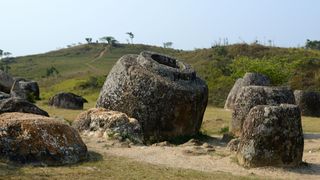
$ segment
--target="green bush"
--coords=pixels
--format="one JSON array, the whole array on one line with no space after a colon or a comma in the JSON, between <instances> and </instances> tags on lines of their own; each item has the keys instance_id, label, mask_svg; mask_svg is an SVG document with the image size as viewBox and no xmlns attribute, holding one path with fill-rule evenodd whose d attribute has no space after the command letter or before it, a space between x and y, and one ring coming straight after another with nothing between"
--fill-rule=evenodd
<instances>
[{"instance_id":1,"label":"green bush","mask_svg":"<svg viewBox=\"0 0 320 180\"><path fill-rule=\"evenodd\" d=\"M229 131L229 127L222 127L219 132L221 134L228 133Z\"/></svg>"},{"instance_id":2,"label":"green bush","mask_svg":"<svg viewBox=\"0 0 320 180\"><path fill-rule=\"evenodd\" d=\"M292 72L292 66L289 64L284 61L286 60L275 58L270 58L254 59L247 57L240 57L235 59L235 61L231 64L232 74L233 77L236 78L242 77L246 72L253 72L260 73L266 75L270 78L272 84L275 85L282 85L287 83L289 79Z\"/></svg>"},{"instance_id":3,"label":"green bush","mask_svg":"<svg viewBox=\"0 0 320 180\"><path fill-rule=\"evenodd\" d=\"M320 59L310 59L306 60L302 60L298 61L294 64L294 67L293 74L289 82L290 86L295 89L308 90L314 91L315 90L320 91Z\"/></svg>"},{"instance_id":4,"label":"green bush","mask_svg":"<svg viewBox=\"0 0 320 180\"><path fill-rule=\"evenodd\" d=\"M105 76L100 76L94 77L96 76L93 76L89 77L86 81L78 83L75 88L76 89L84 90L89 89L98 89L102 88L103 85L105 80Z\"/></svg>"}]
</instances>

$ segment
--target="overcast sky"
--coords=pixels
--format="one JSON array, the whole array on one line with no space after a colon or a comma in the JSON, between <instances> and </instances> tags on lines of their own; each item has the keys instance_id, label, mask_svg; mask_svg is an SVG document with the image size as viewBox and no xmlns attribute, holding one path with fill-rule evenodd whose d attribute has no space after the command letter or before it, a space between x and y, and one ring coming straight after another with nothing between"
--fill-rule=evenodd
<instances>
[{"instance_id":1,"label":"overcast sky","mask_svg":"<svg viewBox=\"0 0 320 180\"><path fill-rule=\"evenodd\" d=\"M126 43L127 36L125 33L129 31L135 34L134 42L161 46L163 42L172 41L174 48L183 49L205 48L210 46L221 39L226 38L232 43L244 41L250 43L257 39L263 43L270 39L274 41L277 46L291 47L305 44L306 39L315 39L320 40L320 1L316 0L0 0L0 15L1 19L0 32L0 49L11 52L16 56L46 52L75 43L84 42L86 37L91 37L95 40L103 36L113 36L122 43Z\"/></svg>"}]
</instances>

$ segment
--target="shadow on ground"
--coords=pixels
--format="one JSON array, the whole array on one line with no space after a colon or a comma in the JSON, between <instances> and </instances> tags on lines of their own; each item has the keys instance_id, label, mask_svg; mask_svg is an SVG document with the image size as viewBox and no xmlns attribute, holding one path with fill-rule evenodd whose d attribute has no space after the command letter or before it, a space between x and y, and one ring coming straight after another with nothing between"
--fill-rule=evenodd
<instances>
[{"instance_id":1,"label":"shadow on ground","mask_svg":"<svg viewBox=\"0 0 320 180\"><path fill-rule=\"evenodd\" d=\"M320 175L320 164L310 163L303 163L301 166L292 168L283 168L286 170L290 172L299 173L299 174L316 175Z\"/></svg>"},{"instance_id":2,"label":"shadow on ground","mask_svg":"<svg viewBox=\"0 0 320 180\"><path fill-rule=\"evenodd\" d=\"M314 133L305 133L304 135L304 139L320 139L320 134Z\"/></svg>"}]
</instances>

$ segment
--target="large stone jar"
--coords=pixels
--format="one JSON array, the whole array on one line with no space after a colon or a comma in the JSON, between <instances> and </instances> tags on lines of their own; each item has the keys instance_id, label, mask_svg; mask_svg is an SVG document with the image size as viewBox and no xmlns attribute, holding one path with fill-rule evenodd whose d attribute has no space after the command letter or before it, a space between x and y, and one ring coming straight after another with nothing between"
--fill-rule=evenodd
<instances>
[{"instance_id":1,"label":"large stone jar","mask_svg":"<svg viewBox=\"0 0 320 180\"><path fill-rule=\"evenodd\" d=\"M230 125L230 132L236 136L240 136L241 132L243 128L243 123L251 109L258 105L270 105L291 104L295 104L295 100L293 92L290 88L284 87L276 87L256 86L246 86L242 87L237 96L234 107L234 110L232 114L232 119Z\"/></svg>"},{"instance_id":2,"label":"large stone jar","mask_svg":"<svg viewBox=\"0 0 320 180\"><path fill-rule=\"evenodd\" d=\"M304 146L304 142L300 111L298 106L290 104L282 104L274 106L266 105L259 105L252 108L243 124L243 129L237 151L237 157L239 164L248 167L274 166L287 167L298 166L302 163L302 159Z\"/></svg>"},{"instance_id":3,"label":"large stone jar","mask_svg":"<svg viewBox=\"0 0 320 180\"><path fill-rule=\"evenodd\" d=\"M138 55L126 55L119 59L108 76L101 91L97 103L97 107L103 107L107 109L123 112L129 116L137 119L142 126L144 135L146 140L153 140L157 141L161 140L174 138L179 136L194 135L199 131L208 99L208 88L205 82L196 76L196 72L188 65L171 57L164 55L146 51Z\"/></svg>"}]
</instances>

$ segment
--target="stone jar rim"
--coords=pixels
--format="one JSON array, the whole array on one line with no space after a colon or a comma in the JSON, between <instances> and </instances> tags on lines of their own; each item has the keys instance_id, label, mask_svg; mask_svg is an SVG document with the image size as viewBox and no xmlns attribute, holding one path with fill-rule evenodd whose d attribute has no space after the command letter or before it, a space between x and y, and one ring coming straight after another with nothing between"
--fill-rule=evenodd
<instances>
[{"instance_id":1,"label":"stone jar rim","mask_svg":"<svg viewBox=\"0 0 320 180\"><path fill-rule=\"evenodd\" d=\"M195 80L196 78L196 74L194 70L191 66L180 61L175 58L162 54L154 52L148 51L142 51L137 58L138 63L147 70L152 71L164 77L169 77L170 79L177 80Z\"/></svg>"}]
</instances>

